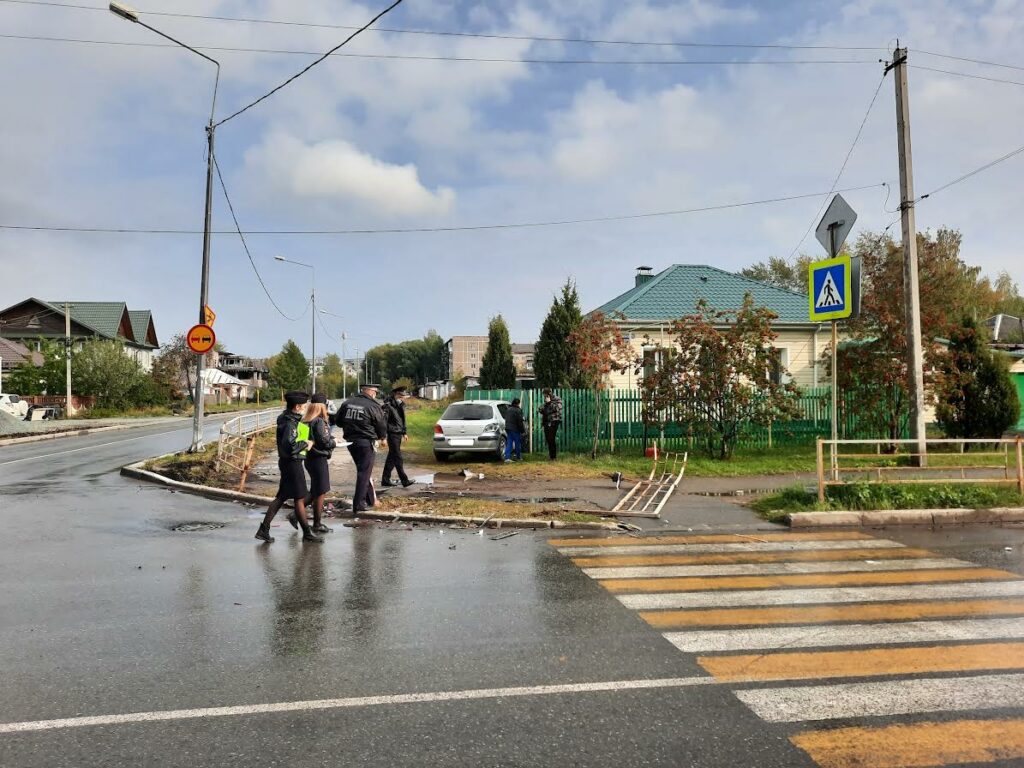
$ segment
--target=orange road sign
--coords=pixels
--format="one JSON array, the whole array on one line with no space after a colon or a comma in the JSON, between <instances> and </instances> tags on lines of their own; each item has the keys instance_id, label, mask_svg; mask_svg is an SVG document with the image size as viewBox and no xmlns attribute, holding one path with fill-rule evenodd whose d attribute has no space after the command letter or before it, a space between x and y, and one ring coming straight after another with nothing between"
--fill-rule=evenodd
<instances>
[{"instance_id":1,"label":"orange road sign","mask_svg":"<svg viewBox=\"0 0 1024 768\"><path fill-rule=\"evenodd\" d=\"M213 328L205 324L199 324L192 327L188 332L186 336L186 341L189 348L196 354L204 354L210 351L214 346L216 342L216 336Z\"/></svg>"},{"instance_id":2,"label":"orange road sign","mask_svg":"<svg viewBox=\"0 0 1024 768\"><path fill-rule=\"evenodd\" d=\"M213 326L217 316L215 312L208 306L204 306L204 324L211 327Z\"/></svg>"}]
</instances>

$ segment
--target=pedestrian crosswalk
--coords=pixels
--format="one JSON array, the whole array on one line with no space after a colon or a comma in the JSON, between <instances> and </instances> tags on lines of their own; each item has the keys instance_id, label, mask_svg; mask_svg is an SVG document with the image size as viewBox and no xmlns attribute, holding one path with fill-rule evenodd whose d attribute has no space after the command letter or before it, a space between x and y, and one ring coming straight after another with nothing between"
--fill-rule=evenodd
<instances>
[{"instance_id":1,"label":"pedestrian crosswalk","mask_svg":"<svg viewBox=\"0 0 1024 768\"><path fill-rule=\"evenodd\" d=\"M790 741L823 768L872 768L982 764L1024 765L1024 578L1013 572L981 566L861 532L719 534L601 539L552 539L555 547L681 651L696 654L696 661L713 679L732 688L737 698L762 720L791 728Z\"/></svg>"}]
</instances>

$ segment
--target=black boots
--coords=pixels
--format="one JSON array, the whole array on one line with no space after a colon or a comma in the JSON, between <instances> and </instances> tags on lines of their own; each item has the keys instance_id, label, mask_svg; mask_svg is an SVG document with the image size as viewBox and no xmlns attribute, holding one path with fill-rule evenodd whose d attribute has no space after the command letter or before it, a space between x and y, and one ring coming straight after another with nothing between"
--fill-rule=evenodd
<instances>
[{"instance_id":1,"label":"black boots","mask_svg":"<svg viewBox=\"0 0 1024 768\"><path fill-rule=\"evenodd\" d=\"M256 539L261 540L267 543L271 543L275 540L270 534L269 526L261 523L255 536Z\"/></svg>"}]
</instances>

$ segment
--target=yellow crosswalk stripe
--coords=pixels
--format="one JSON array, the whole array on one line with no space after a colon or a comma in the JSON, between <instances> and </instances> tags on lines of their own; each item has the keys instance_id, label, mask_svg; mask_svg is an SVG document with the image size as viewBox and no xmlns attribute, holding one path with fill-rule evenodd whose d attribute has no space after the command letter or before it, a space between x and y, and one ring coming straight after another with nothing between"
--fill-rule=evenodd
<instances>
[{"instance_id":1,"label":"yellow crosswalk stripe","mask_svg":"<svg viewBox=\"0 0 1024 768\"><path fill-rule=\"evenodd\" d=\"M666 630L693 627L751 626L763 625L816 624L834 622L856 622L909 621L943 617L970 617L1024 615L1024 599L983 599L979 600L935 601L915 601L907 602L735 608L650 611L641 611L639 616L654 628Z\"/></svg>"},{"instance_id":2,"label":"yellow crosswalk stripe","mask_svg":"<svg viewBox=\"0 0 1024 768\"><path fill-rule=\"evenodd\" d=\"M823 768L929 768L935 766L971 764L1024 759L1024 719L1012 718L888 725L879 727L850 727L801 733L791 737L791 742L804 751Z\"/></svg>"},{"instance_id":3,"label":"yellow crosswalk stripe","mask_svg":"<svg viewBox=\"0 0 1024 768\"><path fill-rule=\"evenodd\" d=\"M572 562L580 568L720 564L834 561L839 560L862 559L880 560L886 559L931 558L939 556L927 550L914 548L870 548L865 547L837 550L805 550L774 552L758 552L679 554L627 555L572 557Z\"/></svg>"},{"instance_id":4,"label":"yellow crosswalk stripe","mask_svg":"<svg viewBox=\"0 0 1024 768\"><path fill-rule=\"evenodd\" d=\"M1003 581L1020 579L1016 574L994 569L972 568L959 568L922 571L892 571L882 572L789 574L750 576L611 579L599 580L600 584L610 591L617 594L634 593L675 592L744 589L762 589L805 586L816 587L870 585L915 584L974 581Z\"/></svg>"},{"instance_id":5,"label":"yellow crosswalk stripe","mask_svg":"<svg viewBox=\"0 0 1024 768\"><path fill-rule=\"evenodd\" d=\"M746 682L772 680L860 677L982 670L1024 669L1024 643L1007 642L966 645L959 644L921 647L877 648L863 650L768 653L697 657L698 663L721 682Z\"/></svg>"},{"instance_id":6,"label":"yellow crosswalk stripe","mask_svg":"<svg viewBox=\"0 0 1024 768\"><path fill-rule=\"evenodd\" d=\"M771 532L744 534L705 534L653 536L632 539L619 537L593 538L550 539L549 544L558 548L583 547L623 546L643 547L652 545L728 543L784 541L835 541L842 540L861 541L873 539L870 535L858 532L826 532L816 533L785 533Z\"/></svg>"}]
</instances>

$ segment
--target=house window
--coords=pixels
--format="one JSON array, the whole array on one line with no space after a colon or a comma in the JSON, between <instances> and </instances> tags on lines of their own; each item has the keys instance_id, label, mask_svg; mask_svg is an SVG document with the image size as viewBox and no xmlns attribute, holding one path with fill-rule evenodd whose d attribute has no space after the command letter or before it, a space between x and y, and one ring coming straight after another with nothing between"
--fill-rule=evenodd
<instances>
[{"instance_id":1,"label":"house window","mask_svg":"<svg viewBox=\"0 0 1024 768\"><path fill-rule=\"evenodd\" d=\"M787 348L773 348L771 354L770 366L768 376L771 383L777 385L787 383L790 379L788 372L789 357Z\"/></svg>"},{"instance_id":2,"label":"house window","mask_svg":"<svg viewBox=\"0 0 1024 768\"><path fill-rule=\"evenodd\" d=\"M643 352L643 377L646 378L652 375L662 368L674 351L668 348L654 347L644 347Z\"/></svg>"}]
</instances>

